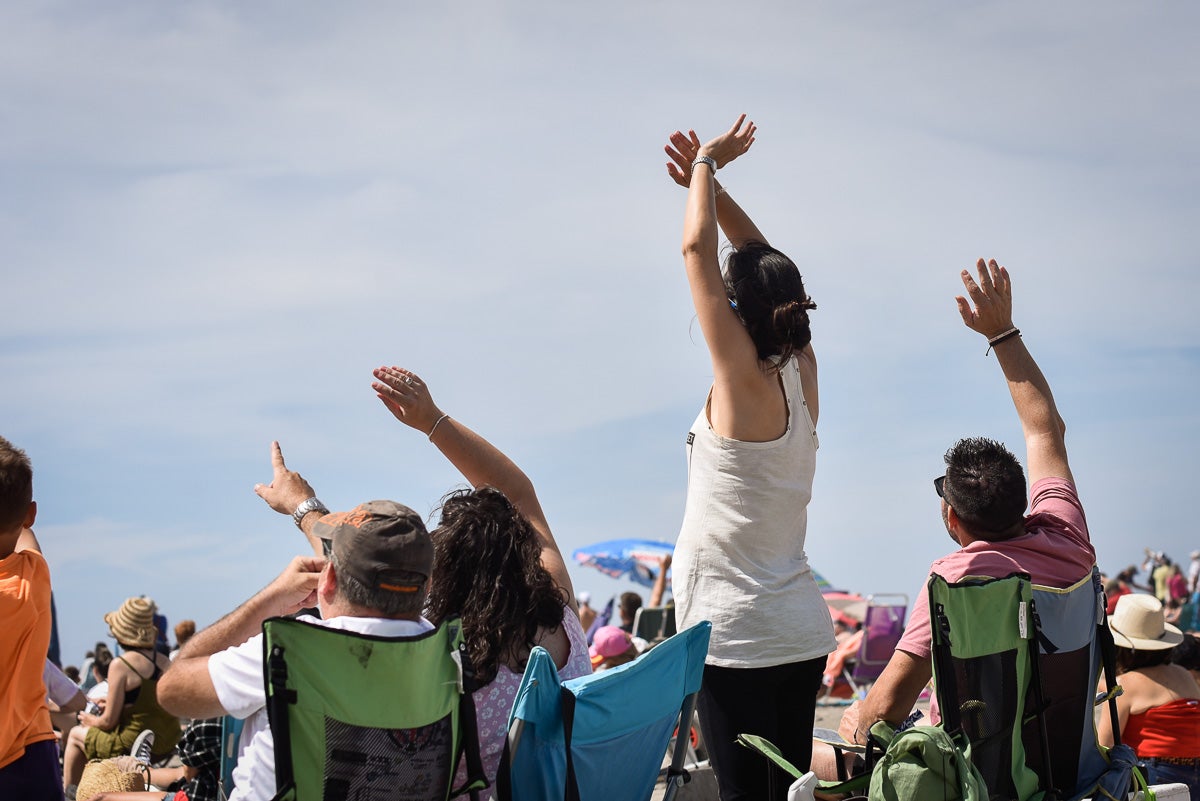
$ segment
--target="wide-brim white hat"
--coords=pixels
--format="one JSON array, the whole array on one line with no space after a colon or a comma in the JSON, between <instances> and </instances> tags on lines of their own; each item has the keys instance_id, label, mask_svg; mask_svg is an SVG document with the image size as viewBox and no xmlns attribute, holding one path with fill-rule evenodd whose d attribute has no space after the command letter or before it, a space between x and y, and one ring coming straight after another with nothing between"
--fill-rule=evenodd
<instances>
[{"instance_id":1,"label":"wide-brim white hat","mask_svg":"<svg viewBox=\"0 0 1200 801\"><path fill-rule=\"evenodd\" d=\"M1165 622L1162 604L1154 597L1144 594L1128 594L1119 598L1113 615L1108 618L1114 641L1117 646L1138 650L1159 650L1176 647L1183 639L1183 635L1179 628Z\"/></svg>"}]
</instances>

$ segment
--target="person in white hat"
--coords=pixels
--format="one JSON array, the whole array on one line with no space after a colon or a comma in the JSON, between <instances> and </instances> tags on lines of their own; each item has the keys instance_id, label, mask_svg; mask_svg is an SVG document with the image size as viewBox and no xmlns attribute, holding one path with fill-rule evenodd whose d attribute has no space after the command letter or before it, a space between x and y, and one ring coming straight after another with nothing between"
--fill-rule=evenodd
<instances>
[{"instance_id":1,"label":"person in white hat","mask_svg":"<svg viewBox=\"0 0 1200 801\"><path fill-rule=\"evenodd\" d=\"M1117 648L1118 682L1124 691L1117 699L1121 740L1135 750L1145 767L1147 780L1152 784L1179 782L1186 783L1193 798L1200 798L1200 686L1184 667L1170 662L1172 649L1184 639L1178 628L1165 622L1161 603L1150 595L1132 594L1120 598L1109 622ZM1111 746L1114 741L1110 717L1101 715L1096 732L1102 744Z\"/></svg>"}]
</instances>

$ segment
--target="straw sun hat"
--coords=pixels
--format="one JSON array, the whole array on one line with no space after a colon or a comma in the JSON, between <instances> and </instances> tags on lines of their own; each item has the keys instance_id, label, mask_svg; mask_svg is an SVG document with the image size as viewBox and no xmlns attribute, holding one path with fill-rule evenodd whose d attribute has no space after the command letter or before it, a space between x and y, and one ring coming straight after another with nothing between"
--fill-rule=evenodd
<instances>
[{"instance_id":1,"label":"straw sun hat","mask_svg":"<svg viewBox=\"0 0 1200 801\"><path fill-rule=\"evenodd\" d=\"M120 644L131 647L152 648L156 644L157 634L153 618L155 608L152 602L145 598L133 597L123 602L119 609L104 615L104 620L109 626L112 634Z\"/></svg>"},{"instance_id":2,"label":"straw sun hat","mask_svg":"<svg viewBox=\"0 0 1200 801\"><path fill-rule=\"evenodd\" d=\"M1119 598L1113 615L1108 618L1116 646L1137 650L1160 650L1174 647L1182 641L1183 636L1179 628L1164 622L1162 602L1147 594L1128 594Z\"/></svg>"}]
</instances>

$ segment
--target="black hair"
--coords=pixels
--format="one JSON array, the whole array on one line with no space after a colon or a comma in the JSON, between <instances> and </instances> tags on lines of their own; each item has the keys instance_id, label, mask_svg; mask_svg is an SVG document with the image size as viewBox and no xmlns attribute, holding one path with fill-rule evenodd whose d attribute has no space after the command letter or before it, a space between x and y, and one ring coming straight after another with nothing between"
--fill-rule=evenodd
<instances>
[{"instance_id":1,"label":"black hair","mask_svg":"<svg viewBox=\"0 0 1200 801\"><path fill-rule=\"evenodd\" d=\"M454 492L443 498L439 526L431 533L434 543L434 563L427 614L435 624L454 616L460 616L467 653L482 685L492 682L501 663L523 660L536 642L538 628L554 629L562 624L567 595L541 563L542 542L529 520L496 488L486 487Z\"/></svg>"},{"instance_id":2,"label":"black hair","mask_svg":"<svg viewBox=\"0 0 1200 801\"><path fill-rule=\"evenodd\" d=\"M1170 661L1189 670L1200 670L1200 639L1191 634L1184 634L1183 641L1170 651Z\"/></svg>"},{"instance_id":3,"label":"black hair","mask_svg":"<svg viewBox=\"0 0 1200 801\"><path fill-rule=\"evenodd\" d=\"M4 438L0 436L0 531L7 532L21 525L25 520L32 501L32 464L26 453Z\"/></svg>"},{"instance_id":4,"label":"black hair","mask_svg":"<svg viewBox=\"0 0 1200 801\"><path fill-rule=\"evenodd\" d=\"M727 295L755 345L760 361L778 357L780 364L785 364L795 352L804 348L812 341L808 311L816 308L816 304L808 297L798 268L786 255L762 242L750 241L729 253L725 261L724 278Z\"/></svg>"},{"instance_id":5,"label":"black hair","mask_svg":"<svg viewBox=\"0 0 1200 801\"><path fill-rule=\"evenodd\" d=\"M1118 675L1140 669L1166 664L1171 661L1171 655L1174 649L1134 649L1118 646L1116 650L1116 667Z\"/></svg>"},{"instance_id":6,"label":"black hair","mask_svg":"<svg viewBox=\"0 0 1200 801\"><path fill-rule=\"evenodd\" d=\"M1022 521L1027 502L1027 488L1024 472L1017 458L1001 443L982 437L960 439L945 453L946 475L942 490L947 503L975 537L992 541L1007 539L1024 532L1013 529Z\"/></svg>"}]
</instances>

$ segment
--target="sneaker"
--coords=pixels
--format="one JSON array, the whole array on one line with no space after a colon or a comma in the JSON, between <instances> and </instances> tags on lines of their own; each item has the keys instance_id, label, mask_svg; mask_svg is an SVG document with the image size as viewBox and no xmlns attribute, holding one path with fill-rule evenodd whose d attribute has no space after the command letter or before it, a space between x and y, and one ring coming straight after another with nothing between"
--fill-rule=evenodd
<instances>
[{"instance_id":1,"label":"sneaker","mask_svg":"<svg viewBox=\"0 0 1200 801\"><path fill-rule=\"evenodd\" d=\"M151 755L155 737L154 733L151 729L146 729L141 732L133 743L130 754L139 762L148 767L151 763Z\"/></svg>"}]
</instances>

